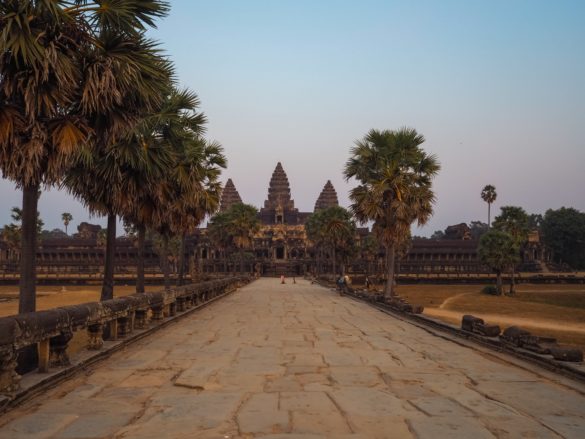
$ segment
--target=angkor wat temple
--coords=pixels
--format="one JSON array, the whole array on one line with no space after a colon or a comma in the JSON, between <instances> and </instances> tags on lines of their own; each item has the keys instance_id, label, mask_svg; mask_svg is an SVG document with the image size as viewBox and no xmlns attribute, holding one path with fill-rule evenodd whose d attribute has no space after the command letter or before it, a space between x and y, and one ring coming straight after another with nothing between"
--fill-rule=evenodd
<instances>
[{"instance_id":1,"label":"angkor wat temple","mask_svg":"<svg viewBox=\"0 0 585 439\"><path fill-rule=\"evenodd\" d=\"M261 226L259 232L254 236L252 248L248 249L248 254L253 254L253 259L248 260L249 265L262 274L275 274L283 273L300 275L310 269L311 245L306 236L305 229L305 223L312 213L317 210L339 205L336 191L331 182L327 181L316 201L313 212L300 212L296 207L291 195L290 184L280 161L272 174L268 187L267 197L258 213ZM222 271L228 261L224 261L221 252L213 248L212 244L205 238L206 232L203 228L196 243L197 255L205 272L214 271ZM233 204L243 202L233 182L230 178L224 188L220 205L220 212L229 209Z\"/></svg>"},{"instance_id":2,"label":"angkor wat temple","mask_svg":"<svg viewBox=\"0 0 585 439\"><path fill-rule=\"evenodd\" d=\"M261 226L253 239L253 245L244 251L246 256L244 270L265 275L299 275L315 271L316 263L314 249L305 232L305 224L310 215L317 210L339 205L336 190L328 179L315 202L313 212L301 212L295 207L287 175L279 161L273 172L268 185L267 197L258 214ZM477 252L478 240L472 237L468 226L463 223L446 228L444 239L413 239L407 254L397 262L398 272L403 275L424 275L444 274L458 276L473 273L486 273L490 270L480 263ZM105 249L98 236L101 227L82 223L74 237L42 240L37 251L37 269L39 273L98 274L102 271ZM207 237L207 228L201 228L187 240L185 259L189 265L185 270L195 276L238 271L240 266L234 255L214 247ZM118 238L116 248L116 272L121 275L135 273L137 250L130 238ZM540 272L548 256L541 246L537 235L531 234L523 252L523 270ZM348 270L355 273L384 273L385 251L381 248L375 256L359 251ZM0 273L18 273L18 251L10 248L0 238ZM235 204L243 201L233 181L229 178L223 190L219 211L225 211ZM146 270L153 274L160 273L159 259L153 244L147 241L146 250ZM356 243L358 250L370 232L367 228L357 228ZM328 260L323 262L327 271ZM177 256L171 263L179 261Z\"/></svg>"}]
</instances>

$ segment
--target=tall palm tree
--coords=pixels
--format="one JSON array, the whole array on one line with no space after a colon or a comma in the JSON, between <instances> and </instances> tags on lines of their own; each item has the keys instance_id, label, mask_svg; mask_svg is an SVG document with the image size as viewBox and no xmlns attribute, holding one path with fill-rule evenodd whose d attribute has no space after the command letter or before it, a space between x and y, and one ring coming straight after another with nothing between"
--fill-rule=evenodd
<instances>
[{"instance_id":1,"label":"tall palm tree","mask_svg":"<svg viewBox=\"0 0 585 439\"><path fill-rule=\"evenodd\" d=\"M344 262L347 255L353 246L355 234L355 224L349 212L345 209L339 206L335 206L325 209L321 209L312 214L306 225L307 235L317 248L324 247L331 251L332 261L332 273L337 276L337 262L339 255L342 255L341 275L345 275L345 266Z\"/></svg>"},{"instance_id":2,"label":"tall palm tree","mask_svg":"<svg viewBox=\"0 0 585 439\"><path fill-rule=\"evenodd\" d=\"M432 188L432 178L440 171L440 166L435 156L426 153L420 146L424 141L424 137L411 128L402 128L396 131L384 130L372 130L351 149L351 156L345 166L344 172L346 179L355 178L360 184L350 191L351 211L362 224L373 220L373 231L386 249L387 261L387 280L384 292L386 296L394 295L395 252L398 246L410 237L410 226L415 222L419 225L424 225L432 215L435 198Z\"/></svg>"},{"instance_id":3,"label":"tall palm tree","mask_svg":"<svg viewBox=\"0 0 585 439\"><path fill-rule=\"evenodd\" d=\"M99 0L73 2L66 0L41 1L33 0L7 0L0 3L0 168L4 176L14 181L23 191L23 212L19 312L36 310L36 217L40 186L58 183L75 159L81 147L89 144L101 147L126 130L133 119L129 108L149 101L148 94L136 92L151 87L147 80L153 70L144 70L145 64L133 43L145 41L142 33L169 10L167 3L155 0L145 2L132 0L111 2L104 8Z\"/></svg>"},{"instance_id":4,"label":"tall palm tree","mask_svg":"<svg viewBox=\"0 0 585 439\"><path fill-rule=\"evenodd\" d=\"M516 206L502 206L500 215L495 217L493 229L507 233L511 236L517 249L518 255L518 259L520 259L520 250L527 240L529 231L529 223L530 217L523 208ZM509 295L515 294L515 274L516 264L511 262L510 266L511 270Z\"/></svg>"},{"instance_id":5,"label":"tall palm tree","mask_svg":"<svg viewBox=\"0 0 585 439\"><path fill-rule=\"evenodd\" d=\"M188 233L193 233L206 216L213 214L218 211L221 193L221 185L219 178L222 169L226 167L227 162L220 144L216 142L209 142L202 139L191 146L195 147L194 153L188 153L183 156L187 162L184 164L191 167L189 174L192 179L192 186L179 197L173 205L172 213L173 228L181 237L181 247L179 258L178 286L184 283L186 238Z\"/></svg>"},{"instance_id":6,"label":"tall palm tree","mask_svg":"<svg viewBox=\"0 0 585 439\"><path fill-rule=\"evenodd\" d=\"M239 255L240 271L243 271L244 251L252 246L254 236L260 229L260 223L258 219L258 212L255 207L247 204L240 203L236 203L229 208L226 212L216 214L212 219L208 228L210 237L213 241L227 248L231 246L236 248Z\"/></svg>"},{"instance_id":7,"label":"tall palm tree","mask_svg":"<svg viewBox=\"0 0 585 439\"><path fill-rule=\"evenodd\" d=\"M481 196L482 200L486 202L488 205L488 230L490 226L491 216L490 208L491 210L491 204L494 203L497 197L496 188L492 185L488 184L482 189Z\"/></svg>"},{"instance_id":8,"label":"tall palm tree","mask_svg":"<svg viewBox=\"0 0 585 439\"><path fill-rule=\"evenodd\" d=\"M518 247L514 241L513 237L507 233L499 230L491 230L481 236L479 244L478 251L480 260L491 268L496 272L496 287L498 296L502 294L502 272L508 267L517 263L519 258L518 251Z\"/></svg>"},{"instance_id":9,"label":"tall palm tree","mask_svg":"<svg viewBox=\"0 0 585 439\"><path fill-rule=\"evenodd\" d=\"M145 117L128 139L128 143L137 151L142 151L146 154L138 167L124 167L124 173L131 187L125 191L130 195L127 200L124 216L126 220L136 226L138 235L137 293L144 293L144 246L147 226L169 232L167 225L173 218L170 209L180 195L188 192L195 193L198 189L191 184L193 179L199 175L192 167L203 163L199 138L204 131L206 120L204 114L197 111L199 101L196 94L191 91L173 89L165 98L159 110Z\"/></svg>"},{"instance_id":10,"label":"tall palm tree","mask_svg":"<svg viewBox=\"0 0 585 439\"><path fill-rule=\"evenodd\" d=\"M73 217L71 213L65 212L63 213L62 213L61 217L65 227L65 233L68 234L68 227L69 223L73 220Z\"/></svg>"}]
</instances>

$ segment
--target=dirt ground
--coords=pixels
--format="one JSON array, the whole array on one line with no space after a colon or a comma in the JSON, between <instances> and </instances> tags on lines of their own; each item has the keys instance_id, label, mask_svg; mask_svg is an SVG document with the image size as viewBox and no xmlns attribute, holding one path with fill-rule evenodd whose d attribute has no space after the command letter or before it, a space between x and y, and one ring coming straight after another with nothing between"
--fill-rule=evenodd
<instances>
[{"instance_id":1,"label":"dirt ground","mask_svg":"<svg viewBox=\"0 0 585 439\"><path fill-rule=\"evenodd\" d=\"M66 285L62 286L37 286L37 311L63 306L78 304L88 302L99 301L101 289L101 286L83 285L84 286L72 285ZM18 313L18 286L0 286L0 316L12 315ZM114 290L114 296L117 297L135 293L135 286L116 286ZM146 285L146 291L155 291L160 290L164 287L153 285Z\"/></svg>"},{"instance_id":2,"label":"dirt ground","mask_svg":"<svg viewBox=\"0 0 585 439\"><path fill-rule=\"evenodd\" d=\"M498 324L503 328L515 325L526 329L538 335L556 337L560 343L577 347L585 351L585 286L565 284L518 284L515 296L492 296L481 292L483 285L398 285L397 290L398 294L414 304L419 304L425 307L424 314L454 324L460 324L463 314L472 314L492 324Z\"/></svg>"}]
</instances>

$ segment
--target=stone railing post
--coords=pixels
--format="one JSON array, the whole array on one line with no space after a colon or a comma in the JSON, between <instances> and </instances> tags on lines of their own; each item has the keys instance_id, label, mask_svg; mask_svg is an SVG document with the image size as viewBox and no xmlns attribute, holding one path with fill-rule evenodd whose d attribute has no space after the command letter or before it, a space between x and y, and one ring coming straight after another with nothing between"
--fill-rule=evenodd
<instances>
[{"instance_id":1,"label":"stone railing post","mask_svg":"<svg viewBox=\"0 0 585 439\"><path fill-rule=\"evenodd\" d=\"M152 313L152 320L155 321L159 321L164 319L164 306L165 305L161 304L160 305L156 305L151 307Z\"/></svg>"},{"instance_id":2,"label":"stone railing post","mask_svg":"<svg viewBox=\"0 0 585 439\"><path fill-rule=\"evenodd\" d=\"M12 350L10 351L4 351L0 356L0 392L10 393L19 390L21 377L16 371L17 363L17 352Z\"/></svg>"},{"instance_id":3,"label":"stone railing post","mask_svg":"<svg viewBox=\"0 0 585 439\"><path fill-rule=\"evenodd\" d=\"M137 309L135 312L134 327L138 329L145 329L147 326L147 311L149 310L143 309Z\"/></svg>"},{"instance_id":4,"label":"stone railing post","mask_svg":"<svg viewBox=\"0 0 585 439\"><path fill-rule=\"evenodd\" d=\"M88 329L88 346L87 346L89 350L98 350L102 348L104 343L103 338L103 323L96 323L88 326L87 331Z\"/></svg>"},{"instance_id":5,"label":"stone railing post","mask_svg":"<svg viewBox=\"0 0 585 439\"><path fill-rule=\"evenodd\" d=\"M67 366L71 364L69 358L67 351L68 344L73 337L73 333L70 331L66 331L57 336L53 337L49 340L49 348L50 366L55 367Z\"/></svg>"},{"instance_id":6,"label":"stone railing post","mask_svg":"<svg viewBox=\"0 0 585 439\"><path fill-rule=\"evenodd\" d=\"M116 319L117 323L117 338L121 339L126 337L130 332L130 317L128 316L123 316Z\"/></svg>"},{"instance_id":7,"label":"stone railing post","mask_svg":"<svg viewBox=\"0 0 585 439\"><path fill-rule=\"evenodd\" d=\"M176 311L179 312L184 312L186 308L185 302L186 304L186 298L184 297L177 297L176 300Z\"/></svg>"},{"instance_id":8,"label":"stone railing post","mask_svg":"<svg viewBox=\"0 0 585 439\"><path fill-rule=\"evenodd\" d=\"M50 339L46 339L38 342L38 371L41 373L45 373L49 371L50 357Z\"/></svg>"}]
</instances>

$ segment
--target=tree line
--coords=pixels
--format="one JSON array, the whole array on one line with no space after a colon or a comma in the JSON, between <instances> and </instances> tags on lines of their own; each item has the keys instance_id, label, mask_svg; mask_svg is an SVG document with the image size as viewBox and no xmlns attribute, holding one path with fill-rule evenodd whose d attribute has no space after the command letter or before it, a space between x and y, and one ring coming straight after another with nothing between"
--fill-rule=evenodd
<instances>
[{"instance_id":1,"label":"tree line","mask_svg":"<svg viewBox=\"0 0 585 439\"><path fill-rule=\"evenodd\" d=\"M216 210L221 189L219 175L226 162L221 145L204 139L206 117L199 109L198 95L188 89L179 89L172 61L162 52L158 42L146 37L146 31L169 12L169 2L155 0L127 0L108 3L107 8L99 1L64 1L7 0L0 3L0 164L3 177L14 181L23 192L21 220L20 312L34 311L36 307L36 288L35 261L37 241L38 200L43 187L56 186L67 190L86 205L91 213L108 217L104 278L101 300L113 298L113 261L117 216L137 228L139 255L137 291L144 292L144 242L147 227L162 235L163 249L172 235L186 237L207 214Z\"/></svg>"}]
</instances>

